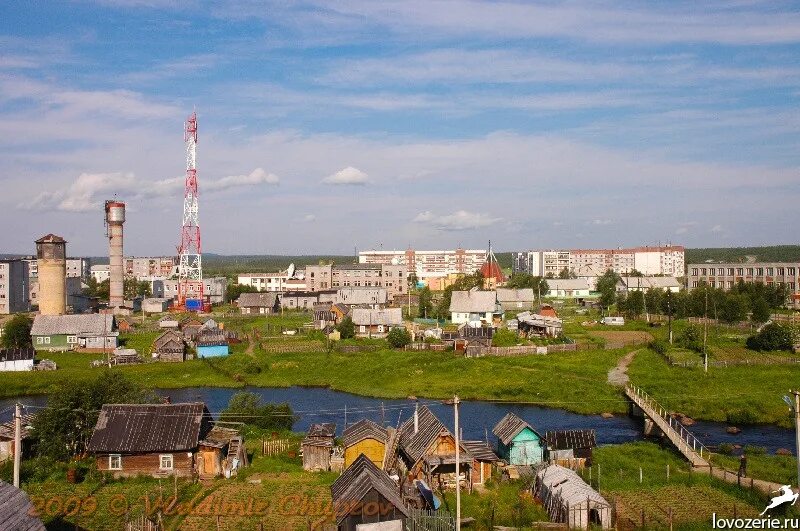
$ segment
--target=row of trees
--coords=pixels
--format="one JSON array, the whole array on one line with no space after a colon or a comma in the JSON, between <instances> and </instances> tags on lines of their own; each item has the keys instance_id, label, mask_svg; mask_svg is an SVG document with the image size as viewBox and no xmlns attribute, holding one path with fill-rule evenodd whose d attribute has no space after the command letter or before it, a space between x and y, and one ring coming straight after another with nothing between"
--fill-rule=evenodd
<instances>
[{"instance_id":1,"label":"row of trees","mask_svg":"<svg viewBox=\"0 0 800 531\"><path fill-rule=\"evenodd\" d=\"M123 282L123 291L125 299L132 299L138 296L147 297L152 295L152 288L150 283L145 281L138 281L134 278L130 277L126 277ZM109 301L110 284L110 280L108 279L98 283L94 277L90 277L87 283L87 287L83 289L83 294L90 297L97 297L101 300Z\"/></svg>"},{"instance_id":2,"label":"row of trees","mask_svg":"<svg viewBox=\"0 0 800 531\"><path fill-rule=\"evenodd\" d=\"M449 310L453 291L468 291L474 288L483 289L484 281L483 274L479 271L472 274L464 276L458 279L444 290L442 295L438 302L434 301L431 290L426 286L418 290L419 304L418 313L419 317L441 319L447 319L450 315Z\"/></svg>"}]
</instances>

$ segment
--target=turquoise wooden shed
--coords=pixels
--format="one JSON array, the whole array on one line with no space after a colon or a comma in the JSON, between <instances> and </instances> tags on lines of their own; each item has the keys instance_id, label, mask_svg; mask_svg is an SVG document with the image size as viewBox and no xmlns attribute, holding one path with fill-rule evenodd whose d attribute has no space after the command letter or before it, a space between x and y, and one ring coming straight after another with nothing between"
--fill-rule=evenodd
<instances>
[{"instance_id":1,"label":"turquoise wooden shed","mask_svg":"<svg viewBox=\"0 0 800 531\"><path fill-rule=\"evenodd\" d=\"M493 427L493 432L498 438L498 456L510 464L515 465L534 465L543 461L545 453L545 440L532 426L513 413L509 412Z\"/></svg>"}]
</instances>

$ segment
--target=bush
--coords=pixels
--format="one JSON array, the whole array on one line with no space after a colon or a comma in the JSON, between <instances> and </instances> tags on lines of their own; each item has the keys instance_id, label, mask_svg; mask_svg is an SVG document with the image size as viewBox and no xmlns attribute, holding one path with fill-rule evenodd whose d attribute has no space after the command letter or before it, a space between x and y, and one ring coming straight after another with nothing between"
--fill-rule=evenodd
<instances>
[{"instance_id":1,"label":"bush","mask_svg":"<svg viewBox=\"0 0 800 531\"><path fill-rule=\"evenodd\" d=\"M350 339L355 337L355 324L349 316L347 316L336 326L337 332L338 330L342 339Z\"/></svg>"},{"instance_id":2,"label":"bush","mask_svg":"<svg viewBox=\"0 0 800 531\"><path fill-rule=\"evenodd\" d=\"M390 346L394 348L403 348L411 342L411 336L407 329L399 327L390 330L387 336L387 340Z\"/></svg>"},{"instance_id":3,"label":"bush","mask_svg":"<svg viewBox=\"0 0 800 531\"><path fill-rule=\"evenodd\" d=\"M649 343L649 348L654 351L658 354L664 356L666 355L669 349L669 345L665 340L657 339Z\"/></svg>"},{"instance_id":4,"label":"bush","mask_svg":"<svg viewBox=\"0 0 800 531\"><path fill-rule=\"evenodd\" d=\"M227 407L220 416L221 421L241 422L265 430L291 430L295 420L292 410L287 403L277 404L263 404L260 395L250 392L240 392L232 396Z\"/></svg>"},{"instance_id":5,"label":"bush","mask_svg":"<svg viewBox=\"0 0 800 531\"><path fill-rule=\"evenodd\" d=\"M702 335L699 329L694 326L688 326L677 339L677 343L684 348L697 352L702 352L703 348Z\"/></svg>"},{"instance_id":6,"label":"bush","mask_svg":"<svg viewBox=\"0 0 800 531\"><path fill-rule=\"evenodd\" d=\"M504 347L515 346L518 341L518 337L516 333L510 330L506 329L498 329L494 334L492 340L492 346L499 347Z\"/></svg>"},{"instance_id":7,"label":"bush","mask_svg":"<svg viewBox=\"0 0 800 531\"><path fill-rule=\"evenodd\" d=\"M743 453L750 456L762 456L766 454L766 448L761 446L749 445L745 445L743 449Z\"/></svg>"},{"instance_id":8,"label":"bush","mask_svg":"<svg viewBox=\"0 0 800 531\"><path fill-rule=\"evenodd\" d=\"M718 447L718 453L722 454L723 455L732 455L734 449L732 444L728 443L721 443Z\"/></svg>"},{"instance_id":9,"label":"bush","mask_svg":"<svg viewBox=\"0 0 800 531\"><path fill-rule=\"evenodd\" d=\"M746 344L747 348L758 351L765 351L792 350L793 346L793 335L791 329L782 325L776 323L772 323L765 326L755 335L748 337Z\"/></svg>"}]
</instances>

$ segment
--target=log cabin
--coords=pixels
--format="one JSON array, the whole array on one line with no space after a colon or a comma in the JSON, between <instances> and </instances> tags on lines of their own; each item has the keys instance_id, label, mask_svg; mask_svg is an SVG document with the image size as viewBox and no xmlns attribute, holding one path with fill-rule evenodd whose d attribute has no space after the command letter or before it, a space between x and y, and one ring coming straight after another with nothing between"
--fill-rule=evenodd
<instances>
[{"instance_id":1,"label":"log cabin","mask_svg":"<svg viewBox=\"0 0 800 531\"><path fill-rule=\"evenodd\" d=\"M185 345L183 337L179 332L172 330L167 330L155 339L151 350L153 357L159 359L160 361L177 362L185 361Z\"/></svg>"},{"instance_id":2,"label":"log cabin","mask_svg":"<svg viewBox=\"0 0 800 531\"><path fill-rule=\"evenodd\" d=\"M498 439L498 448L497 455L511 465L534 465L544 461L546 445L543 437L529 424L513 413L509 412L493 427L493 433Z\"/></svg>"},{"instance_id":3,"label":"log cabin","mask_svg":"<svg viewBox=\"0 0 800 531\"><path fill-rule=\"evenodd\" d=\"M98 470L110 473L115 477L128 477L137 475L190 477L197 475L204 477L234 475L238 468L247 464L242 437L214 426L211 416L204 403L192 403L164 404L106 404L102 406L96 425L88 446L88 452L95 456Z\"/></svg>"},{"instance_id":4,"label":"log cabin","mask_svg":"<svg viewBox=\"0 0 800 531\"><path fill-rule=\"evenodd\" d=\"M332 423L320 423L311 425L305 439L302 441L301 446L304 470L315 471L326 471L330 470L330 460L333 449L336 430L336 425Z\"/></svg>"},{"instance_id":5,"label":"log cabin","mask_svg":"<svg viewBox=\"0 0 800 531\"><path fill-rule=\"evenodd\" d=\"M388 438L387 430L369 419L363 419L347 427L342 434L342 440L344 447L344 465L346 469L362 454L372 461L377 467L382 469L386 451L386 446Z\"/></svg>"}]
</instances>

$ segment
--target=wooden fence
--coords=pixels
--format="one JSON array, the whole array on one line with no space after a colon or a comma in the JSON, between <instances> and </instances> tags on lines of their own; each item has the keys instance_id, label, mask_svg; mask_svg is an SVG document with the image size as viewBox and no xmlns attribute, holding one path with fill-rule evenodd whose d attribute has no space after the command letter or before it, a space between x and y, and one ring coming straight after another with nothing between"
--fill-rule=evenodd
<instances>
[{"instance_id":1,"label":"wooden fence","mask_svg":"<svg viewBox=\"0 0 800 531\"><path fill-rule=\"evenodd\" d=\"M281 454L297 447L297 444L288 439L273 439L269 440L262 440L262 456L272 456Z\"/></svg>"},{"instance_id":2,"label":"wooden fence","mask_svg":"<svg viewBox=\"0 0 800 531\"><path fill-rule=\"evenodd\" d=\"M465 358L490 356L507 357L533 355L544 355L557 352L574 352L580 350L588 350L588 344L566 343L543 346L531 345L527 345L504 347L489 347L473 345L469 346L465 349Z\"/></svg>"},{"instance_id":3,"label":"wooden fence","mask_svg":"<svg viewBox=\"0 0 800 531\"><path fill-rule=\"evenodd\" d=\"M163 528L157 523L142 514L127 521L125 525L125 531L159 531Z\"/></svg>"},{"instance_id":4,"label":"wooden fence","mask_svg":"<svg viewBox=\"0 0 800 531\"><path fill-rule=\"evenodd\" d=\"M729 360L708 360L708 367L723 368L738 366L756 366L779 365L791 365L800 364L800 357L762 355L757 357ZM664 357L670 366L689 368L704 367L703 360L677 360L667 352Z\"/></svg>"},{"instance_id":5,"label":"wooden fence","mask_svg":"<svg viewBox=\"0 0 800 531\"><path fill-rule=\"evenodd\" d=\"M452 514L443 510L435 511L436 512L411 508L405 522L405 531L456 531L455 519Z\"/></svg>"},{"instance_id":6,"label":"wooden fence","mask_svg":"<svg viewBox=\"0 0 800 531\"><path fill-rule=\"evenodd\" d=\"M411 343L405 346L403 350L416 351L422 351L426 350L433 351L444 351L448 349L448 345L443 343L434 343L414 342L416 343Z\"/></svg>"}]
</instances>

